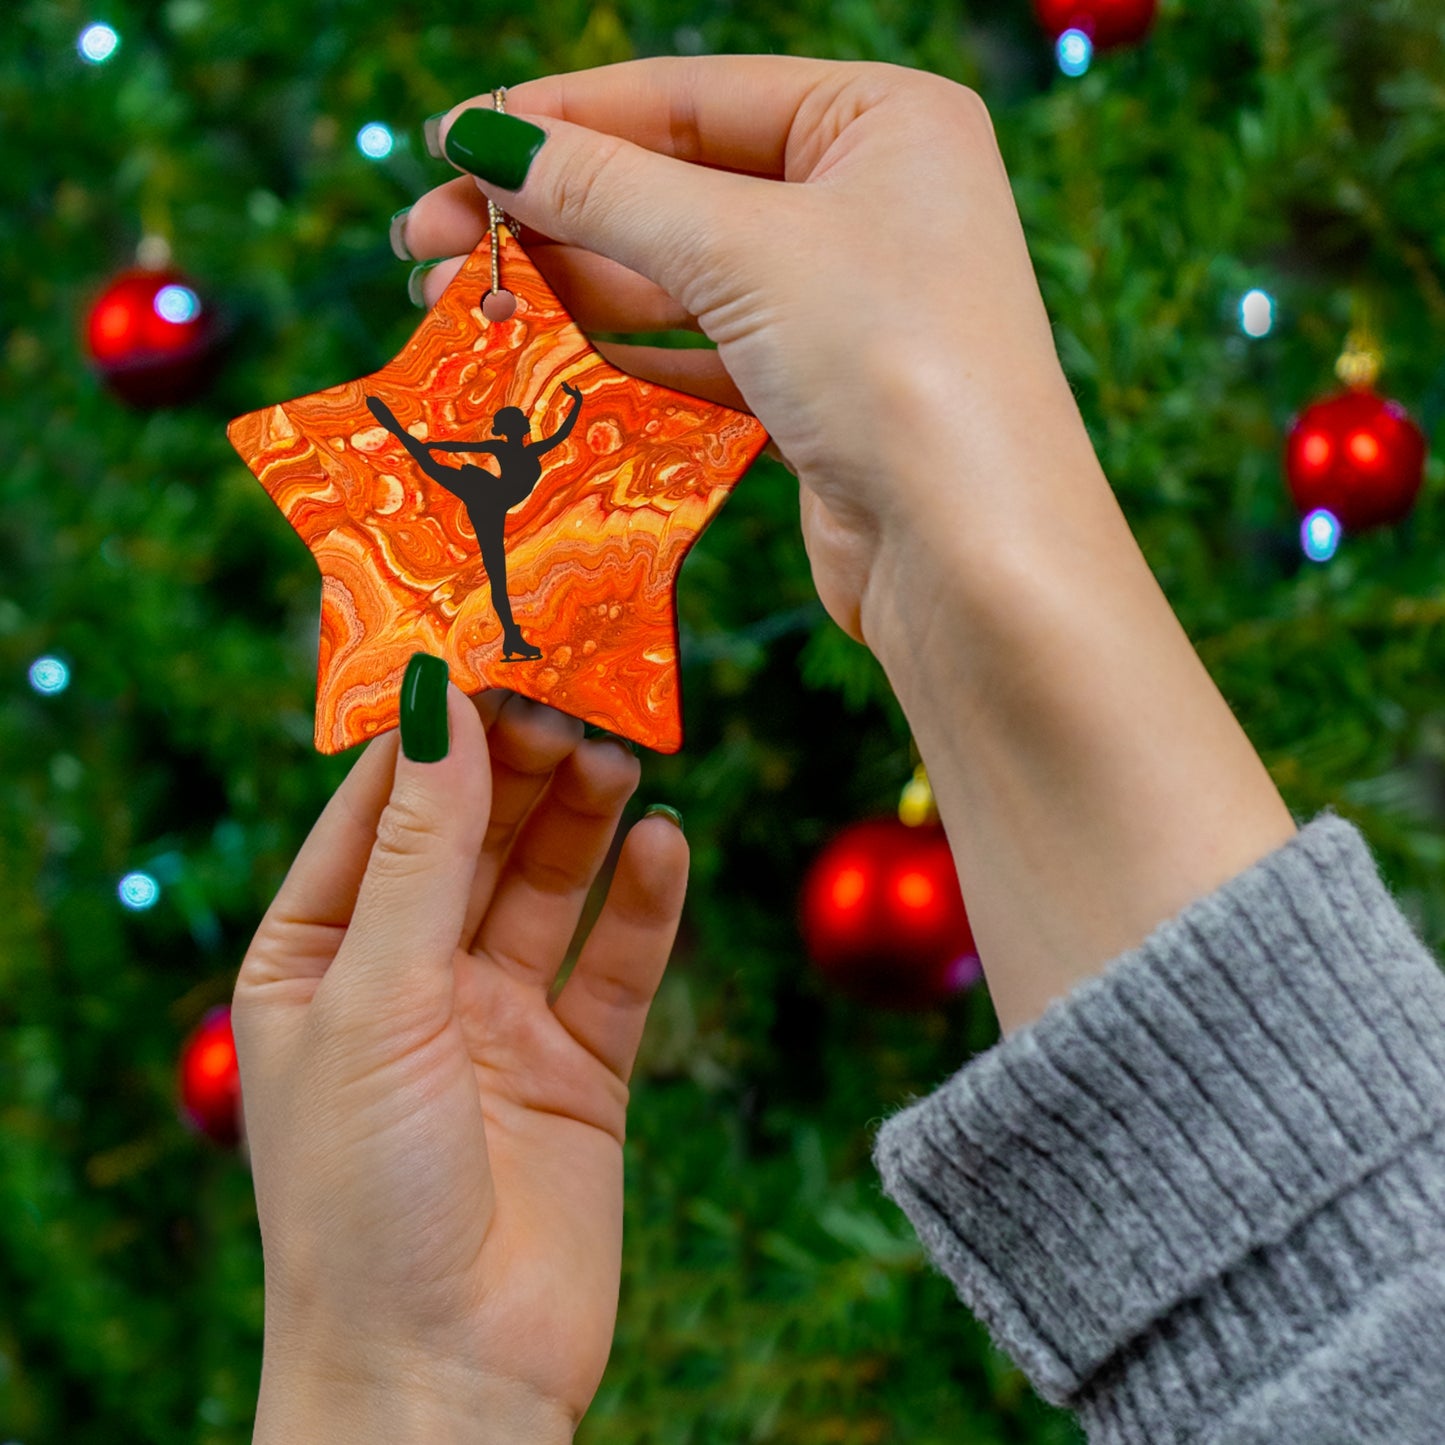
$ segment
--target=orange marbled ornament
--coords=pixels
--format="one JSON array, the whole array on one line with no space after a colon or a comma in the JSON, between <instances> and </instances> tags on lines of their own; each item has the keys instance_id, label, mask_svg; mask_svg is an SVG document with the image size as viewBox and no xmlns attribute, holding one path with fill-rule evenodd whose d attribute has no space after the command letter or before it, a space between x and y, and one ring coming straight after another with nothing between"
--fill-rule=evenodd
<instances>
[{"instance_id":1,"label":"orange marbled ornament","mask_svg":"<svg viewBox=\"0 0 1445 1445\"><path fill-rule=\"evenodd\" d=\"M675 592L677 573L690 548L767 440L753 416L620 373L595 351L505 227L500 231L503 284L519 302L511 319L492 323L480 311L491 281L489 241L474 252L396 359L371 376L237 417L227 428L232 443L314 555L323 577L315 741L321 752L338 752L397 724L401 680L412 653L422 649L445 658L453 680L469 694L499 685L666 753L682 746ZM505 591L517 628L541 657L503 659L504 631L471 517L505 515ZM520 408L516 431L536 444L563 433L540 461L540 479L512 508L492 424L504 407ZM477 442L479 451L430 451L434 464L459 454L469 458L455 484L467 502L425 472L399 431L423 444ZM561 426L575 404L578 417L569 431Z\"/></svg>"}]
</instances>

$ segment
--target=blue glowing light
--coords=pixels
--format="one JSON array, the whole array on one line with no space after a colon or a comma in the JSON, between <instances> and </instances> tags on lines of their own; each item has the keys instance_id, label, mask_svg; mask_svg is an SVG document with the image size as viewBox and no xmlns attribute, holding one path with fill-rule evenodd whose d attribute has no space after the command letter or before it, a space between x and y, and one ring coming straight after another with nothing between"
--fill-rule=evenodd
<instances>
[{"instance_id":1,"label":"blue glowing light","mask_svg":"<svg viewBox=\"0 0 1445 1445\"><path fill-rule=\"evenodd\" d=\"M119 44L119 36L111 26L103 23L95 23L86 27L81 33L77 42L77 49L82 58L92 64L99 65L111 58Z\"/></svg>"},{"instance_id":2,"label":"blue glowing light","mask_svg":"<svg viewBox=\"0 0 1445 1445\"><path fill-rule=\"evenodd\" d=\"M118 886L117 893L122 904L127 908L134 911L141 911L150 908L159 900L161 890L158 881L148 873L133 871L122 878Z\"/></svg>"},{"instance_id":3,"label":"blue glowing light","mask_svg":"<svg viewBox=\"0 0 1445 1445\"><path fill-rule=\"evenodd\" d=\"M361 152L369 158L376 160L384 159L392 152L394 145L393 133L385 124L373 122L362 127L357 135L356 142Z\"/></svg>"},{"instance_id":4,"label":"blue glowing light","mask_svg":"<svg viewBox=\"0 0 1445 1445\"><path fill-rule=\"evenodd\" d=\"M57 658L45 655L33 662L29 669L28 675L29 683L35 691L44 695L54 695L62 692L68 687L70 680L70 670L64 662Z\"/></svg>"},{"instance_id":5,"label":"blue glowing light","mask_svg":"<svg viewBox=\"0 0 1445 1445\"><path fill-rule=\"evenodd\" d=\"M1326 509L1318 508L1308 514L1301 524L1301 546L1306 556L1312 561L1323 562L1333 557L1339 545L1342 529L1338 519Z\"/></svg>"},{"instance_id":6,"label":"blue glowing light","mask_svg":"<svg viewBox=\"0 0 1445 1445\"><path fill-rule=\"evenodd\" d=\"M1259 338L1269 334L1274 325L1275 304L1273 298L1265 291L1253 288L1241 299L1239 311L1241 329L1249 336Z\"/></svg>"},{"instance_id":7,"label":"blue glowing light","mask_svg":"<svg viewBox=\"0 0 1445 1445\"><path fill-rule=\"evenodd\" d=\"M177 284L168 284L158 291L153 302L154 310L163 320L176 324L189 322L199 315L202 308L199 297L190 287Z\"/></svg>"},{"instance_id":8,"label":"blue glowing light","mask_svg":"<svg viewBox=\"0 0 1445 1445\"><path fill-rule=\"evenodd\" d=\"M1060 70L1066 75L1072 77L1082 76L1090 67L1094 48L1090 37L1082 30L1072 28L1059 35L1056 45L1056 55Z\"/></svg>"}]
</instances>

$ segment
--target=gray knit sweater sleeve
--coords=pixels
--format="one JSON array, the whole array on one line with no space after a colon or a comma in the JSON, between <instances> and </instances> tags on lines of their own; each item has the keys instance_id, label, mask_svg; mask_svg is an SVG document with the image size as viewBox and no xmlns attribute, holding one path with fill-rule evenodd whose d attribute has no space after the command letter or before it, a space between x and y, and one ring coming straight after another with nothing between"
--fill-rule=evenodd
<instances>
[{"instance_id":1,"label":"gray knit sweater sleeve","mask_svg":"<svg viewBox=\"0 0 1445 1445\"><path fill-rule=\"evenodd\" d=\"M873 1154L887 1194L904 1210L940 1271L1047 1400L1078 1410L1093 1445L1438 1445L1445 1440L1445 976L1393 900L1360 831L1327 809L1281 847L1156 929L1145 942L881 1126Z\"/></svg>"}]
</instances>

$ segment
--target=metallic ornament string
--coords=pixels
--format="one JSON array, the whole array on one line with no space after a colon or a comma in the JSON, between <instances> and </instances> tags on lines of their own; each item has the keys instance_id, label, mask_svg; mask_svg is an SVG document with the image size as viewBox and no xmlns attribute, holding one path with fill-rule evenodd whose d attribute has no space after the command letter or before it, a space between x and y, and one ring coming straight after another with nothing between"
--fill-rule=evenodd
<instances>
[{"instance_id":1,"label":"metallic ornament string","mask_svg":"<svg viewBox=\"0 0 1445 1445\"><path fill-rule=\"evenodd\" d=\"M482 313L489 321L507 321L515 313L516 297L502 287L500 271L500 228L505 224L515 237L518 231L516 223L488 196L488 212L490 251L490 290L482 302ZM506 87L497 87L492 92L493 108L500 114L505 114Z\"/></svg>"}]
</instances>

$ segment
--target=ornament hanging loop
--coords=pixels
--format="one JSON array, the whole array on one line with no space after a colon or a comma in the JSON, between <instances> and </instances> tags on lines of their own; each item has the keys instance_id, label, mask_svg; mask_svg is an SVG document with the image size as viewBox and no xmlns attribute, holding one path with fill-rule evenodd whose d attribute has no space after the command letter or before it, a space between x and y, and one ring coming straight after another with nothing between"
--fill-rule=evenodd
<instances>
[{"instance_id":1,"label":"ornament hanging loop","mask_svg":"<svg viewBox=\"0 0 1445 1445\"><path fill-rule=\"evenodd\" d=\"M488 321L497 322L509 320L515 312L517 303L514 295L502 287L500 272L500 227L505 223L515 236L517 227L495 202L487 200L490 249L490 290L482 300L481 311ZM505 114L505 87L497 87L492 92L493 107L499 114Z\"/></svg>"}]
</instances>

